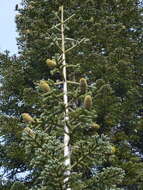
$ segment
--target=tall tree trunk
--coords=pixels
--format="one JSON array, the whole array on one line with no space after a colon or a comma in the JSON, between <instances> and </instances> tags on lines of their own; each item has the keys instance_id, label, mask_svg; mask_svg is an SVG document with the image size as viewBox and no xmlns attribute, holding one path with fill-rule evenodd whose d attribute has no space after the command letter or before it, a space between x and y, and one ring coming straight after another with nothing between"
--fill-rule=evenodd
<instances>
[{"instance_id":1,"label":"tall tree trunk","mask_svg":"<svg viewBox=\"0 0 143 190\"><path fill-rule=\"evenodd\" d=\"M67 168L65 172L65 177L66 175L64 182L67 183L68 183L70 174L71 173L70 168L71 164L70 151L69 140L70 142L69 129L67 125L68 121L69 121L68 108L68 98L67 81L66 64L65 48L65 44L64 29L64 9L62 5L61 7L61 27L62 43L62 56L63 72L63 80L64 78L63 85L63 94L64 92L63 98L65 106L64 124L64 157L66 158L64 163ZM69 187L67 187L67 190L71 190L71 188Z\"/></svg>"}]
</instances>

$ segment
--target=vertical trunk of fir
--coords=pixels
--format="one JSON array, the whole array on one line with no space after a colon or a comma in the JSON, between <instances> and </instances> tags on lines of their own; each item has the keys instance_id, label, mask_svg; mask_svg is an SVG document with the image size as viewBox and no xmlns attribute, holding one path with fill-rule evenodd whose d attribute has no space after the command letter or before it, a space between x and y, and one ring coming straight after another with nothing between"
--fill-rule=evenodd
<instances>
[{"instance_id":1,"label":"vertical trunk of fir","mask_svg":"<svg viewBox=\"0 0 143 190\"><path fill-rule=\"evenodd\" d=\"M63 98L65 106L65 110L64 123L64 133L65 131L64 136L64 157L66 158L64 164L66 167L67 168L65 172L65 177L66 175L64 182L64 183L68 183L70 174L71 173L70 170L71 161L70 158L70 149L69 145L70 137L68 134L69 134L69 129L67 125L68 121L69 121L68 110L68 102L67 85L67 81L66 68L66 64L65 49L65 45L64 28L64 10L62 5L61 7L61 27L62 43L62 56L63 72L63 79L64 77L63 90L64 94ZM68 186L66 190L71 190L70 186L69 188Z\"/></svg>"}]
</instances>

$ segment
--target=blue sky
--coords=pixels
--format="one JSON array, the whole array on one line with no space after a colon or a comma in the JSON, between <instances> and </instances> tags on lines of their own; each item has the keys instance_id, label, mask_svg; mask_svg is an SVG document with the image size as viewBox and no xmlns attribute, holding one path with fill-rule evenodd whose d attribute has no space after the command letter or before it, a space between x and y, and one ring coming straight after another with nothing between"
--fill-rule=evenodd
<instances>
[{"instance_id":1,"label":"blue sky","mask_svg":"<svg viewBox=\"0 0 143 190\"><path fill-rule=\"evenodd\" d=\"M16 4L21 2L21 0L1 0L0 5L0 38L0 52L1 52L7 49L8 50L12 53L11 54L17 53L16 37L17 35L16 31L15 18L14 18L17 13L15 10L15 6Z\"/></svg>"}]
</instances>

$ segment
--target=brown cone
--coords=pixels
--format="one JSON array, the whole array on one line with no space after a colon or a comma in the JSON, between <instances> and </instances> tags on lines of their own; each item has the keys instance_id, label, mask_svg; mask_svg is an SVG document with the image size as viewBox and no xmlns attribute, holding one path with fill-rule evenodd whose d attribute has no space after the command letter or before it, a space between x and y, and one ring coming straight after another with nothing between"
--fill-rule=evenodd
<instances>
[{"instance_id":1,"label":"brown cone","mask_svg":"<svg viewBox=\"0 0 143 190\"><path fill-rule=\"evenodd\" d=\"M24 113L23 112L22 117L25 122L29 122L30 123L34 122L34 120L28 113Z\"/></svg>"},{"instance_id":2,"label":"brown cone","mask_svg":"<svg viewBox=\"0 0 143 190\"><path fill-rule=\"evenodd\" d=\"M87 88L87 83L86 79L82 78L80 80L80 89L81 93L85 93Z\"/></svg>"},{"instance_id":3,"label":"brown cone","mask_svg":"<svg viewBox=\"0 0 143 190\"><path fill-rule=\"evenodd\" d=\"M50 88L47 82L43 80L41 80L39 84L39 86L41 89L42 90L46 92L49 92L50 90Z\"/></svg>"},{"instance_id":4,"label":"brown cone","mask_svg":"<svg viewBox=\"0 0 143 190\"><path fill-rule=\"evenodd\" d=\"M47 65L52 68L56 66L57 65L55 60L47 59L46 62Z\"/></svg>"},{"instance_id":5,"label":"brown cone","mask_svg":"<svg viewBox=\"0 0 143 190\"><path fill-rule=\"evenodd\" d=\"M86 109L90 109L92 106L92 97L90 95L86 95L88 96L85 96L84 102L84 106Z\"/></svg>"}]
</instances>

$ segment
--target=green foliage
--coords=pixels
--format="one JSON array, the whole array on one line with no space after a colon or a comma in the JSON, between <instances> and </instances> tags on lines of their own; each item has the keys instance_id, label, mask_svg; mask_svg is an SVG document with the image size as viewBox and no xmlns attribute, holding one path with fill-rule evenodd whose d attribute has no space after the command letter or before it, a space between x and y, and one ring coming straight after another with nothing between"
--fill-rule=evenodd
<instances>
[{"instance_id":1,"label":"green foliage","mask_svg":"<svg viewBox=\"0 0 143 190\"><path fill-rule=\"evenodd\" d=\"M15 182L11 187L10 190L26 190L26 188L24 184L19 182Z\"/></svg>"},{"instance_id":2,"label":"green foliage","mask_svg":"<svg viewBox=\"0 0 143 190\"><path fill-rule=\"evenodd\" d=\"M104 166L109 160L117 158L112 151L112 145L109 138L104 135L98 135L97 130L91 127L92 123L96 121L96 112L94 108L88 110L82 106L78 107L77 104L79 98L80 100L83 95L80 94L80 86L75 88L70 85L69 94L70 104L71 109L69 113L70 118L68 124L70 131L71 160L71 174L69 183L72 189L108 189L112 188L117 189L117 185L122 183L124 175L124 171L120 168L113 166L106 167ZM63 189L64 185L65 172L66 168L64 165L64 160L67 158L64 158L63 151L64 145L63 141L64 127L64 112L65 108L62 102L63 94L57 86L53 86L50 92L44 94L39 92L39 96L41 96L42 102L41 109L43 110L41 114L35 119L35 123L29 124L29 128L33 130L34 136L28 135L27 131L24 132L23 139L25 143L26 149L26 154L30 160L30 165L33 170L33 176L35 176L35 180L34 184L31 188L31 190L56 189ZM89 92L94 94L94 88ZM74 104L75 108L72 108Z\"/></svg>"}]
</instances>

